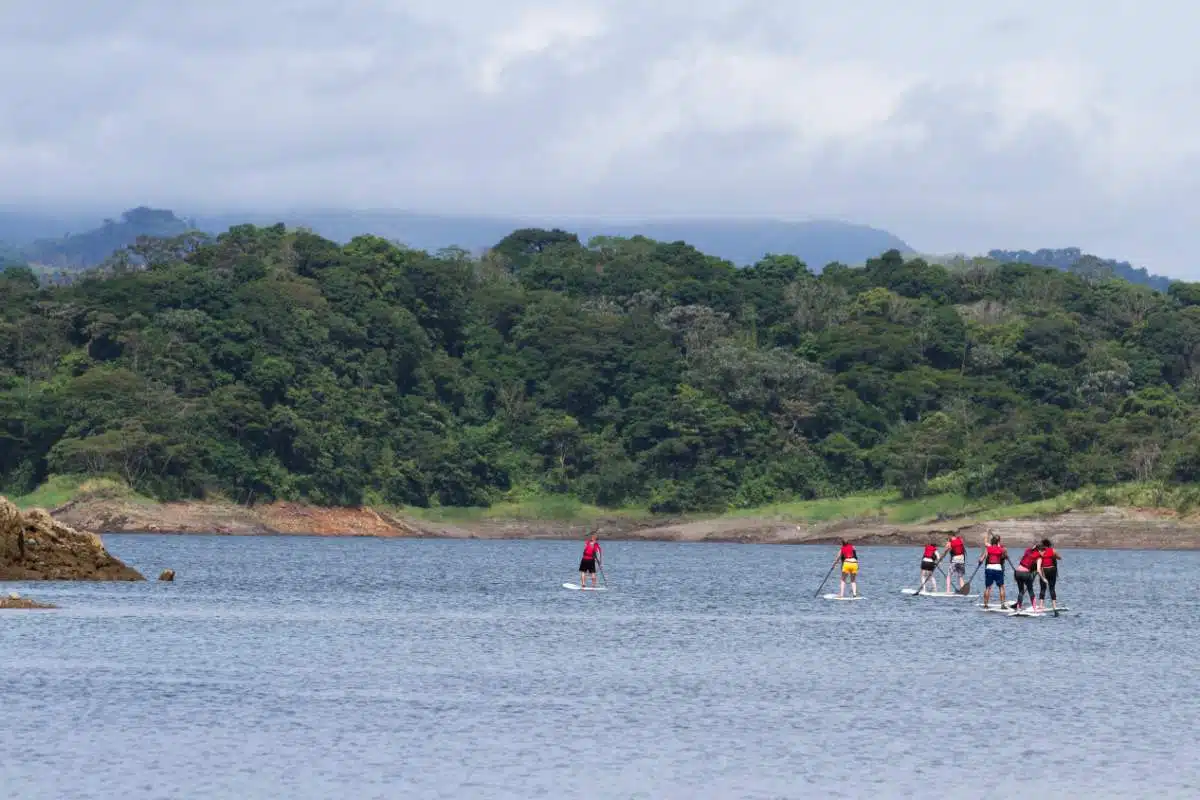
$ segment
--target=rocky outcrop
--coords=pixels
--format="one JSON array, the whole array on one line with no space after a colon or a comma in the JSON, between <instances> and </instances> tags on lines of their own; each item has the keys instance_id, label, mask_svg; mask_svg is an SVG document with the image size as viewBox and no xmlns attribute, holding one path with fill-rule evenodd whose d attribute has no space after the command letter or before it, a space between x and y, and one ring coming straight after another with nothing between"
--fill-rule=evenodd
<instances>
[{"instance_id":1,"label":"rocky outcrop","mask_svg":"<svg viewBox=\"0 0 1200 800\"><path fill-rule=\"evenodd\" d=\"M16 593L11 593L8 597L0 598L0 609L21 609L25 610L40 609L53 609L58 607L56 605L43 603L22 597Z\"/></svg>"},{"instance_id":2,"label":"rocky outcrop","mask_svg":"<svg viewBox=\"0 0 1200 800\"><path fill-rule=\"evenodd\" d=\"M103 580L136 581L145 580L142 575L108 553L99 536L93 533L78 531L52 518L46 510L38 509L22 512L4 497L0 497L0 580Z\"/></svg>"}]
</instances>

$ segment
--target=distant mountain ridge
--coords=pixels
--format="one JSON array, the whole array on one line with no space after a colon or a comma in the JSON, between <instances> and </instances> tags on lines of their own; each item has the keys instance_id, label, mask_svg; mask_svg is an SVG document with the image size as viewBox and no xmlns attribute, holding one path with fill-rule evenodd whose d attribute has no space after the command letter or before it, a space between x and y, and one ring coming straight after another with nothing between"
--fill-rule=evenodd
<instances>
[{"instance_id":1,"label":"distant mountain ridge","mask_svg":"<svg viewBox=\"0 0 1200 800\"><path fill-rule=\"evenodd\" d=\"M575 234L584 242L596 236L632 237L638 235L665 242L683 241L697 249L746 267L770 253L796 255L816 273L832 262L856 266L893 248L909 258L920 254L891 232L865 225L833 220L788 221L764 219L739 220L707 218L608 222L597 219L495 217L427 214L393 211L350 211L328 210L212 214L185 219L168 210L143 207L126 210L118 220L107 219L91 229L79 217L36 215L0 210L0 264L23 261L68 273L95 266L142 237L172 237L194 229L215 235L243 223L265 226L281 222L290 227L304 227L341 244L361 234L372 234L429 252L456 246L477 253L494 245L515 230L526 228L559 228ZM1172 280L1122 261L1087 254L1077 247L1032 250L991 249L985 257L922 255L927 261L951 266L967 262L1022 263L1100 277L1111 276L1166 292ZM55 237L45 235L66 226L84 227L84 231Z\"/></svg>"},{"instance_id":2,"label":"distant mountain ridge","mask_svg":"<svg viewBox=\"0 0 1200 800\"><path fill-rule=\"evenodd\" d=\"M1078 246L1054 249L1043 248L1036 251L992 249L988 253L988 257L1002 263L1022 263L1097 276L1110 275L1135 284L1145 285L1165 293L1171 282L1170 278L1151 274L1144 268L1136 268L1128 262L1102 258L1082 252Z\"/></svg>"},{"instance_id":3,"label":"distant mountain ridge","mask_svg":"<svg viewBox=\"0 0 1200 800\"><path fill-rule=\"evenodd\" d=\"M699 250L746 267L769 253L798 255L814 272L833 262L860 264L893 248L907 255L914 249L892 233L865 225L833 220L790 221L763 219L734 220L709 218L608 222L600 219L551 217L511 218L415 214L404 212L353 212L325 211L304 213L197 216L201 230L220 231L241 223L270 224L277 222L310 228L317 234L343 243L362 233L371 233L420 249L432 251L455 245L476 253L490 247L515 230L526 228L559 228L576 234L584 242L595 236L641 236L660 241L684 241Z\"/></svg>"},{"instance_id":4,"label":"distant mountain ridge","mask_svg":"<svg viewBox=\"0 0 1200 800\"><path fill-rule=\"evenodd\" d=\"M478 217L383 211L328 211L202 215L186 220L171 211L142 207L123 212L119 221L107 220L92 230L57 238L23 236L14 214L6 215L1 228L30 262L70 271L98 265L115 251L134 243L139 236L173 236L194 228L214 235L240 224L270 225L282 222L290 227L307 227L322 236L343 243L360 234L373 234L419 249L433 251L456 246L476 253L492 246L518 228L561 228L576 234L584 241L599 235L630 237L638 235L661 241L684 241L702 251L746 267L769 253L797 255L815 272L833 261L855 266L894 248L905 255L915 252L906 242L891 233L865 225L829 220L811 221L688 219L607 222L598 219ZM49 223L34 219L28 227L43 234Z\"/></svg>"},{"instance_id":5,"label":"distant mountain ridge","mask_svg":"<svg viewBox=\"0 0 1200 800\"><path fill-rule=\"evenodd\" d=\"M131 245L141 236L160 238L176 236L195 228L195 222L180 219L171 211L140 207L123 212L119 221L106 218L100 227L77 234L54 238L41 238L19 249L29 262L69 271L88 268L101 263L115 252Z\"/></svg>"}]
</instances>

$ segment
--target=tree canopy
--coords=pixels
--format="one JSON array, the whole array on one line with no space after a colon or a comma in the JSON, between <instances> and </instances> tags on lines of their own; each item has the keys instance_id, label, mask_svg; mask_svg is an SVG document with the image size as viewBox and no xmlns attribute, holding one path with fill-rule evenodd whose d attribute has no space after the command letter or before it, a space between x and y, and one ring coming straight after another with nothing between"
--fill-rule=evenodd
<instances>
[{"instance_id":1,"label":"tree canopy","mask_svg":"<svg viewBox=\"0 0 1200 800\"><path fill-rule=\"evenodd\" d=\"M146 494L165 499L222 495L243 502L290 498L323 504L484 505L525 493L565 494L603 506L642 505L663 512L712 511L891 487L910 497L942 492L1039 498L1079 486L1142 479L1194 481L1200 457L1200 286L1177 283L1164 293L1109 277L1018 264L937 266L890 251L858 268L830 264L818 275L794 257L772 254L743 269L681 243L599 236L585 243L565 231L517 230L479 258L455 248L431 254L365 235L340 245L304 230L244 225L210 238L150 239L68 285L43 286L28 268L8 265L0 273L0 489L20 494L54 473L115 473Z\"/></svg>"}]
</instances>

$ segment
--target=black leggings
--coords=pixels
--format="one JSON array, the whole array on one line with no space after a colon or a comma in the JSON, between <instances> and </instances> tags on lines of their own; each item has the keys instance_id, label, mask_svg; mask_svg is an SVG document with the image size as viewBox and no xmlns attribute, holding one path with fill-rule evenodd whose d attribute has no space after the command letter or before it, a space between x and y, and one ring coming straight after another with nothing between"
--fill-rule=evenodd
<instances>
[{"instance_id":1,"label":"black leggings","mask_svg":"<svg viewBox=\"0 0 1200 800\"><path fill-rule=\"evenodd\" d=\"M1032 602L1034 595L1034 590L1033 573L1019 571L1015 571L1014 576L1019 591L1018 598L1018 602L1027 594Z\"/></svg>"},{"instance_id":2,"label":"black leggings","mask_svg":"<svg viewBox=\"0 0 1200 800\"><path fill-rule=\"evenodd\" d=\"M1039 600L1045 600L1047 587L1048 585L1050 594L1052 600L1056 600L1056 584L1057 570L1054 568L1047 569L1043 568L1045 580L1040 582Z\"/></svg>"}]
</instances>

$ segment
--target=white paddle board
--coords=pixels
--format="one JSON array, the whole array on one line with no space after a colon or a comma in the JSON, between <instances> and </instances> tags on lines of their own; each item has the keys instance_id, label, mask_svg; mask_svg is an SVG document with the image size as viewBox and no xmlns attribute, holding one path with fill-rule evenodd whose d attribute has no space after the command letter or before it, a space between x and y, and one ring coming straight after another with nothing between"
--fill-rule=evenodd
<instances>
[{"instance_id":1,"label":"white paddle board","mask_svg":"<svg viewBox=\"0 0 1200 800\"><path fill-rule=\"evenodd\" d=\"M824 594L823 598L827 600L844 601L859 600L866 599L861 596L852 596L854 595L840 597L836 594Z\"/></svg>"},{"instance_id":2,"label":"white paddle board","mask_svg":"<svg viewBox=\"0 0 1200 800\"><path fill-rule=\"evenodd\" d=\"M977 608L982 611L988 612L1009 613L1015 609L1010 605L1001 606L997 604L984 607L977 603Z\"/></svg>"},{"instance_id":3,"label":"white paddle board","mask_svg":"<svg viewBox=\"0 0 1200 800\"><path fill-rule=\"evenodd\" d=\"M942 592L920 591L919 596L924 597L947 598L957 597L970 598L979 597L979 594L960 594L956 592ZM918 595L918 590L910 588L902 588L901 593L908 595Z\"/></svg>"},{"instance_id":4,"label":"white paddle board","mask_svg":"<svg viewBox=\"0 0 1200 800\"><path fill-rule=\"evenodd\" d=\"M607 587L601 586L597 587L585 586L581 587L579 584L573 583L562 583L563 588L571 590L592 591L607 591Z\"/></svg>"},{"instance_id":5,"label":"white paddle board","mask_svg":"<svg viewBox=\"0 0 1200 800\"><path fill-rule=\"evenodd\" d=\"M1034 617L1053 616L1055 610L1047 608L1034 611L1030 609L1023 609L1019 611L1010 611L1008 615L1013 616ZM1061 613L1070 610L1065 607L1060 607L1056 610Z\"/></svg>"}]
</instances>

